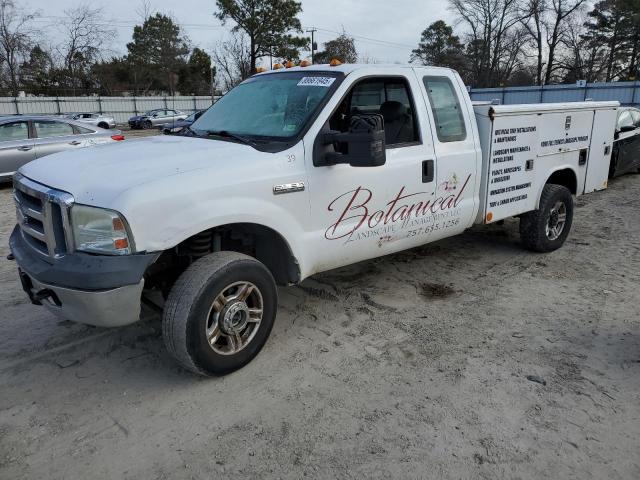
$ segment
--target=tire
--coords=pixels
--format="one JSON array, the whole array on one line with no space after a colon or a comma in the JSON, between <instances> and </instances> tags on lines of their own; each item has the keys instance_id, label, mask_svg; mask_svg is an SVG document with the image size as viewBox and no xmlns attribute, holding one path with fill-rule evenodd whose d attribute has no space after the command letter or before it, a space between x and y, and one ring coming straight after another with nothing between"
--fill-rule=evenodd
<instances>
[{"instance_id":1,"label":"tire","mask_svg":"<svg viewBox=\"0 0 640 480\"><path fill-rule=\"evenodd\" d=\"M103 122L102 122L97 125L99 128L108 129L110 128L108 124Z\"/></svg>"},{"instance_id":2,"label":"tire","mask_svg":"<svg viewBox=\"0 0 640 480\"><path fill-rule=\"evenodd\" d=\"M522 243L527 249L538 252L550 252L562 247L570 231L574 212L574 206L572 194L566 187L554 184L546 184L541 195L539 209L525 214L520 217L520 234ZM564 224L559 225L564 217Z\"/></svg>"},{"instance_id":3,"label":"tire","mask_svg":"<svg viewBox=\"0 0 640 480\"><path fill-rule=\"evenodd\" d=\"M188 267L177 280L169 294L163 314L163 334L165 345L173 357L185 368L195 373L207 376L225 375L242 367L251 361L262 349L271 331L277 311L277 288L271 272L260 262L251 257L235 252L216 252L201 258ZM232 297L243 292L247 295L244 300ZM261 319L257 320L257 311L262 308ZM226 297L226 302L220 302L221 295ZM237 329L239 336L233 334ZM215 339L210 344L209 338Z\"/></svg>"},{"instance_id":4,"label":"tire","mask_svg":"<svg viewBox=\"0 0 640 480\"><path fill-rule=\"evenodd\" d=\"M142 129L151 129L153 126L152 122L149 120L147 120L142 123Z\"/></svg>"}]
</instances>

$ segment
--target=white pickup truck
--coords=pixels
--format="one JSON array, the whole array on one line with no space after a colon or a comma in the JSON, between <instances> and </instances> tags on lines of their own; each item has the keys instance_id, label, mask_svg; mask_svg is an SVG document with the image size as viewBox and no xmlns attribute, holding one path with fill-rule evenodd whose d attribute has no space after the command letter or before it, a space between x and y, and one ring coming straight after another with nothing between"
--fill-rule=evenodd
<instances>
[{"instance_id":1,"label":"white pickup truck","mask_svg":"<svg viewBox=\"0 0 640 480\"><path fill-rule=\"evenodd\" d=\"M519 216L522 244L533 251L549 252L562 246L573 222L573 196L606 187L617 102L504 106L485 104L473 105L460 77L453 70L429 67L365 65L319 65L270 71L253 76L225 95L180 136L162 136L55 155L24 165L13 179L18 222L10 240L11 255L17 262L22 283L32 301L67 319L100 326L127 325L139 319L142 300L154 298L163 311L163 334L168 351L186 368L205 375L221 375L242 367L258 354L269 335L277 312L277 285L293 285L316 273L406 249L461 233L471 226Z\"/></svg>"}]
</instances>

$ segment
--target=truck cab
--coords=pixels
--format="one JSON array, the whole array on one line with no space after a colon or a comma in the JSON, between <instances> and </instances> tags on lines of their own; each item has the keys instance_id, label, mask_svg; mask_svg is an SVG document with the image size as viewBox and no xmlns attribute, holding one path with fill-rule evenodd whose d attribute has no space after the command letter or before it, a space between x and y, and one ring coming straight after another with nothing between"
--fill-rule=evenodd
<instances>
[{"instance_id":1,"label":"truck cab","mask_svg":"<svg viewBox=\"0 0 640 480\"><path fill-rule=\"evenodd\" d=\"M393 65L340 65L336 61L330 65L302 66L256 74L229 92L180 135L155 137L112 147L95 147L90 154L70 152L25 165L13 180L19 222L9 242L26 292L33 301L68 319L103 326L125 325L139 319L141 298L162 310L164 340L170 353L188 370L207 375L224 374L241 367L257 355L269 335L277 309L277 285L296 284L312 274L431 242L463 232L475 223L490 223L486 210L492 149L482 143L475 111L460 76L451 69ZM570 165L563 166L554 189L545 187L559 161L552 160L529 188L540 188L533 206L508 210L510 215L522 215L525 244L536 251L550 251L562 245L570 227L572 211ZM552 222L557 236L551 239L547 231ZM482 127L488 135L493 127L484 122ZM513 157L512 162L524 164L527 160ZM564 210L553 213L558 204Z\"/></svg>"}]
</instances>

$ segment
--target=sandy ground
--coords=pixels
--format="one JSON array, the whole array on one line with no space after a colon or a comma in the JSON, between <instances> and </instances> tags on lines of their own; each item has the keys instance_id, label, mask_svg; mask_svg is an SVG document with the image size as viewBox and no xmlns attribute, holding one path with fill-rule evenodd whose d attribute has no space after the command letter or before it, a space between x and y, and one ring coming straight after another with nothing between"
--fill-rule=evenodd
<instances>
[{"instance_id":1,"label":"sandy ground","mask_svg":"<svg viewBox=\"0 0 640 480\"><path fill-rule=\"evenodd\" d=\"M608 191L580 198L572 233L564 248L547 256L525 252L517 244L517 223L475 228L460 237L317 276L296 287L281 289L280 309L272 337L256 360L239 372L220 379L197 378L176 366L163 348L158 319L151 318L127 328L104 330L61 321L28 302L18 286L15 263L4 260L14 213L7 187L0 193L0 479L172 479L241 478L379 478L640 479L640 322L638 315L640 276L640 176L632 175L615 180Z\"/></svg>"}]
</instances>

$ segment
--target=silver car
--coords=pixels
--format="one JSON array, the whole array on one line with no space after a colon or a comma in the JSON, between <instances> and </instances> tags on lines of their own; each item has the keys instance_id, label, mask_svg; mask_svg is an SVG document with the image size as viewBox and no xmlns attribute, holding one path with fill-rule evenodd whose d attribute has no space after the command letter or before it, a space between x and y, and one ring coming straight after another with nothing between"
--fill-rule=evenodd
<instances>
[{"instance_id":1,"label":"silver car","mask_svg":"<svg viewBox=\"0 0 640 480\"><path fill-rule=\"evenodd\" d=\"M75 149L110 142L124 140L124 136L117 130L105 130L97 127L93 127L73 120L46 116L20 116L0 117L0 181L10 179L13 173L23 165L38 158L65 150Z\"/></svg>"},{"instance_id":2,"label":"silver car","mask_svg":"<svg viewBox=\"0 0 640 480\"><path fill-rule=\"evenodd\" d=\"M96 126L104 129L115 128L116 124L114 117L98 113L72 113L65 116L68 118L80 122Z\"/></svg>"},{"instance_id":3,"label":"silver car","mask_svg":"<svg viewBox=\"0 0 640 480\"><path fill-rule=\"evenodd\" d=\"M154 109L137 116L131 117L128 122L131 129L136 129L140 128L147 129L173 123L187 118L188 114L178 110L168 109Z\"/></svg>"}]
</instances>

